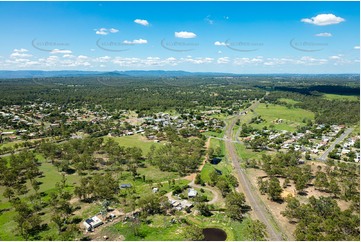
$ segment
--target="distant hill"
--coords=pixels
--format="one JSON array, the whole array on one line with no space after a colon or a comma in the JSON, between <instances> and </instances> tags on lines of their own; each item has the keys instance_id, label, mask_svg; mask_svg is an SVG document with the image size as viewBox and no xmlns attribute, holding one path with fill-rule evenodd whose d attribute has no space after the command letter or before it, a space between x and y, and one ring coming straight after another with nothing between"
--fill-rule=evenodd
<instances>
[{"instance_id":1,"label":"distant hill","mask_svg":"<svg viewBox=\"0 0 361 242\"><path fill-rule=\"evenodd\" d=\"M21 78L44 77L68 77L73 76L71 77L86 76L111 76L118 77L122 76L139 77L173 77L196 76L221 76L219 77L226 76L235 76L235 74L227 73L198 72L174 71L166 71L160 70L144 71L140 70L124 71L113 71L109 72L91 71L36 71L30 70L28 71L24 70L19 71L0 71L0 78Z\"/></svg>"}]
</instances>

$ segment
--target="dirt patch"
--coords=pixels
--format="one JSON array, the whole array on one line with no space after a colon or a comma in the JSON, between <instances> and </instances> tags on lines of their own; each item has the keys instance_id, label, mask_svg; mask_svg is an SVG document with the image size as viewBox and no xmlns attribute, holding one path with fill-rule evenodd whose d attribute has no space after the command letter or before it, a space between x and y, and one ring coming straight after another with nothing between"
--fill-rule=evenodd
<instances>
[{"instance_id":1,"label":"dirt patch","mask_svg":"<svg viewBox=\"0 0 361 242\"><path fill-rule=\"evenodd\" d=\"M296 227L296 225L292 224L290 224L287 218L282 215L281 216L281 211L284 211L287 204L286 202L282 203L272 202L274 201L269 200L267 195L261 195L258 189L257 180L257 178L261 176L262 177L267 175L264 171L257 169L247 169L247 173L250 180L252 184L256 189L255 189L258 195L271 213L275 220L283 230L286 234L288 238L288 240L294 240L293 233ZM285 190L285 194L292 194L293 190L292 185L291 187L287 187ZM280 181L282 186L282 181Z\"/></svg>"}]
</instances>

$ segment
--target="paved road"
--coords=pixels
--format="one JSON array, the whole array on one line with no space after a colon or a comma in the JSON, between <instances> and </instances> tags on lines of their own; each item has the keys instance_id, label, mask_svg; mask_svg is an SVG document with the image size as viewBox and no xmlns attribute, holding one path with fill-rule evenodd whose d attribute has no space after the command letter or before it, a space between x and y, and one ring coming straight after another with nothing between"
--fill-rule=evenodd
<instances>
[{"instance_id":1,"label":"paved road","mask_svg":"<svg viewBox=\"0 0 361 242\"><path fill-rule=\"evenodd\" d=\"M230 120L226 129L225 138L226 150L227 150L234 167L237 173L238 179L246 197L246 201L252 208L255 214L260 221L266 225L268 234L268 238L273 241L279 241L283 240L281 233L276 230L272 224L271 219L271 214L269 214L264 204L260 200L257 194L253 191L252 186L246 175L244 170L240 166L240 162L241 160L237 153L233 143L228 139L232 139L233 133L233 128L238 119L242 117L239 115ZM249 109L254 108L259 104L256 101Z\"/></svg>"},{"instance_id":2,"label":"paved road","mask_svg":"<svg viewBox=\"0 0 361 242\"><path fill-rule=\"evenodd\" d=\"M330 146L319 158L319 160L324 161L328 158L328 154L335 148L335 146L345 139L353 130L353 128L348 128L344 133L340 135L341 136L337 138Z\"/></svg>"},{"instance_id":3,"label":"paved road","mask_svg":"<svg viewBox=\"0 0 361 242\"><path fill-rule=\"evenodd\" d=\"M228 138L221 138L213 136L206 136L209 138L220 140L230 142L236 143L240 143L241 145L242 142L237 140L233 140Z\"/></svg>"}]
</instances>

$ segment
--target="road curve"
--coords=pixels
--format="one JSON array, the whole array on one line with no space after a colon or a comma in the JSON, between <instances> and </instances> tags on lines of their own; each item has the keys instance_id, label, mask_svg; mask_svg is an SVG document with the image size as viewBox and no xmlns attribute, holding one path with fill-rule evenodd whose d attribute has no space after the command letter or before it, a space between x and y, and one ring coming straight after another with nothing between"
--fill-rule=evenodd
<instances>
[{"instance_id":1,"label":"road curve","mask_svg":"<svg viewBox=\"0 0 361 242\"><path fill-rule=\"evenodd\" d=\"M283 240L281 233L276 230L272 224L271 220L271 216L268 212L264 204L260 202L260 199L256 193L252 190L252 186L246 175L244 171L240 166L240 161L242 160L238 156L233 142L231 142L233 134L233 129L237 121L242 116L238 115L230 120L227 126L225 134L225 142L226 148L235 170L241 187L244 192L246 199L248 203L252 208L255 214L260 221L266 225L267 230L269 239L273 241L279 241ZM248 108L248 110L257 106L260 102L255 102L252 106Z\"/></svg>"}]
</instances>

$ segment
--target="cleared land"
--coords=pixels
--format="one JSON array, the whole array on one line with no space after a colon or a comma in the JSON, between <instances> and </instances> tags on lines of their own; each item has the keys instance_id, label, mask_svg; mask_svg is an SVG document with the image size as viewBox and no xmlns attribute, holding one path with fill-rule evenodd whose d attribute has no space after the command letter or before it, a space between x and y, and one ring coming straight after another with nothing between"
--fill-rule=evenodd
<instances>
[{"instance_id":1,"label":"cleared land","mask_svg":"<svg viewBox=\"0 0 361 242\"><path fill-rule=\"evenodd\" d=\"M359 96L351 95L345 95L329 94L323 94L323 98L330 100L344 100L355 101L359 101Z\"/></svg>"},{"instance_id":2,"label":"cleared land","mask_svg":"<svg viewBox=\"0 0 361 242\"><path fill-rule=\"evenodd\" d=\"M150 148L153 144L157 147L164 144L165 143L159 142L161 143L157 143L151 140L147 140L146 137L137 134L135 135L126 136L116 137L105 137L105 141L107 139L112 139L117 142L120 146L131 147L138 147L142 149L143 153L143 155L145 155L149 152Z\"/></svg>"},{"instance_id":3,"label":"cleared land","mask_svg":"<svg viewBox=\"0 0 361 242\"><path fill-rule=\"evenodd\" d=\"M280 130L286 130L292 132L296 130L298 126L302 126L305 119L314 120L314 113L300 108L289 108L280 105L270 104L261 103L254 111L256 115L261 116L265 121L258 124L252 124L252 126L256 128L261 129L265 126L273 125L275 129ZM282 121L277 124L276 120L282 119Z\"/></svg>"}]
</instances>

